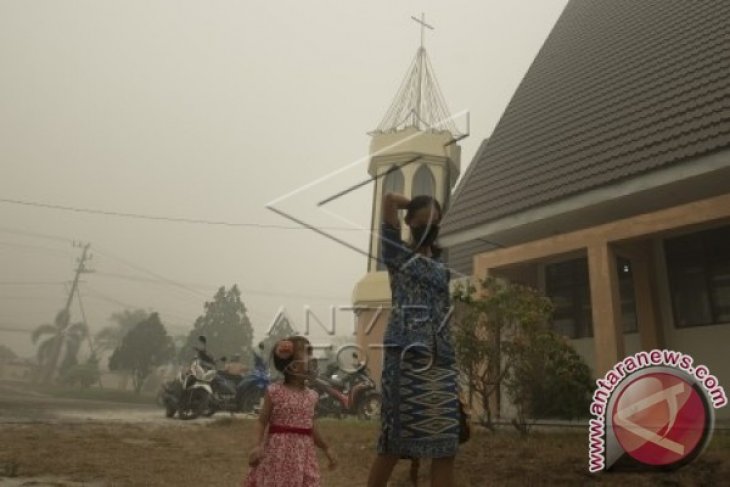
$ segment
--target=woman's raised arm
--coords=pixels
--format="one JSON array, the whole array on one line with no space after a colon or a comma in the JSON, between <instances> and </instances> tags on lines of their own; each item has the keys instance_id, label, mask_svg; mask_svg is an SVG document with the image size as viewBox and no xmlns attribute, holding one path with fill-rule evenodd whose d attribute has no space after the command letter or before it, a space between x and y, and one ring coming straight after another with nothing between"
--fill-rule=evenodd
<instances>
[{"instance_id":1,"label":"woman's raised arm","mask_svg":"<svg viewBox=\"0 0 730 487\"><path fill-rule=\"evenodd\" d=\"M396 193L386 193L383 198L382 206L383 216L383 221L398 229L400 226L400 221L398 217L398 210L407 208L407 206L410 202L410 200L404 196Z\"/></svg>"}]
</instances>

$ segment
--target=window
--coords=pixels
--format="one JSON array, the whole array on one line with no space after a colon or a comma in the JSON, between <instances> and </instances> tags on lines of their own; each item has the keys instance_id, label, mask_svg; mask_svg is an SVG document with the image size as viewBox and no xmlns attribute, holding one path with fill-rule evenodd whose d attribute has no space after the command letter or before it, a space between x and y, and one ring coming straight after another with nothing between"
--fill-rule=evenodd
<instances>
[{"instance_id":1,"label":"window","mask_svg":"<svg viewBox=\"0 0 730 487\"><path fill-rule=\"evenodd\" d=\"M553 325L554 331L570 338L583 338L592 336L592 324L589 281L587 259L581 258L547 265L545 269L546 275L546 293L554 304Z\"/></svg>"},{"instance_id":2,"label":"window","mask_svg":"<svg viewBox=\"0 0 730 487\"><path fill-rule=\"evenodd\" d=\"M431 171L427 165L425 163L419 167L414 176L412 194L413 197L421 195L426 195L435 197L435 181Z\"/></svg>"},{"instance_id":3,"label":"window","mask_svg":"<svg viewBox=\"0 0 730 487\"><path fill-rule=\"evenodd\" d=\"M395 166L391 166L383 179L383 187L382 194L390 193L388 192L402 194L404 191L404 177L402 171ZM379 241L377 244L379 258L377 262L377 270L382 271L386 269L386 267L382 259L382 249ZM380 228L376 228L375 231L379 236L380 232ZM379 218L377 221L381 221Z\"/></svg>"},{"instance_id":4,"label":"window","mask_svg":"<svg viewBox=\"0 0 730 487\"><path fill-rule=\"evenodd\" d=\"M555 308L553 316L553 328L555 332L573 339L593 337L593 329L588 265L586 258L581 258L547 265L545 269L546 273L546 293L551 299ZM622 258L617 258L617 267L618 283L621 306L621 319L624 333L632 333L638 330L636 311L635 295L630 261Z\"/></svg>"},{"instance_id":5,"label":"window","mask_svg":"<svg viewBox=\"0 0 730 487\"><path fill-rule=\"evenodd\" d=\"M679 328L724 323L730 323L730 225L665 240L664 244L669 283L675 326Z\"/></svg>"},{"instance_id":6,"label":"window","mask_svg":"<svg viewBox=\"0 0 730 487\"><path fill-rule=\"evenodd\" d=\"M402 171L395 166L392 166L388 171L383 181L383 190L382 194L384 195L389 192L402 194L404 190L404 177Z\"/></svg>"}]
</instances>

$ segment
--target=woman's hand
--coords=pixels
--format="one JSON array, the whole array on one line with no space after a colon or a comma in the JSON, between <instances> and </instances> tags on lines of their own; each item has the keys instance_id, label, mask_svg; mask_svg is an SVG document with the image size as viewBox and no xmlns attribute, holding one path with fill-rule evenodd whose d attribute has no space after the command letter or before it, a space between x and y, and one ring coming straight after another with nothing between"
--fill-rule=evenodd
<instances>
[{"instance_id":1,"label":"woman's hand","mask_svg":"<svg viewBox=\"0 0 730 487\"><path fill-rule=\"evenodd\" d=\"M389 200L394 204L397 209L406 209L410 203L410 199L405 196L401 194L395 193L386 193L385 198Z\"/></svg>"},{"instance_id":2,"label":"woman's hand","mask_svg":"<svg viewBox=\"0 0 730 487\"><path fill-rule=\"evenodd\" d=\"M249 466L255 466L259 464L263 456L263 448L260 446L255 446L249 454Z\"/></svg>"},{"instance_id":3,"label":"woman's hand","mask_svg":"<svg viewBox=\"0 0 730 487\"><path fill-rule=\"evenodd\" d=\"M400 226L400 221L398 217L398 210L402 209L406 209L410 202L408 198L402 195L395 193L386 193L383 198L382 212L384 221L389 224L396 227Z\"/></svg>"}]
</instances>

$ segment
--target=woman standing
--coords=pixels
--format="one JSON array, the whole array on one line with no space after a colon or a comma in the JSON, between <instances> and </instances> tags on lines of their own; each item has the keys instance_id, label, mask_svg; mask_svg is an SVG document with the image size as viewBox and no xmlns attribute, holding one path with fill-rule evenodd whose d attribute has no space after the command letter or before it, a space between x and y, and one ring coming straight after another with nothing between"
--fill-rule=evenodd
<instances>
[{"instance_id":1,"label":"woman standing","mask_svg":"<svg viewBox=\"0 0 730 487\"><path fill-rule=\"evenodd\" d=\"M392 296L392 308L384 339L384 360L381 384L383 398L381 432L377 447L378 455L370 470L368 487L385 487L395 465L400 458L431 459L431 485L441 487L454 486L453 466L459 439L459 403L457 386L458 376L448 322L450 302L448 270L440 260L440 249L435 243L441 218L441 208L436 200L428 196L417 196L412 201L401 195L389 193L384 196L381 238L382 255L389 274ZM401 239L399 210L406 210L405 223L410 227L412 238L407 246Z\"/></svg>"}]
</instances>

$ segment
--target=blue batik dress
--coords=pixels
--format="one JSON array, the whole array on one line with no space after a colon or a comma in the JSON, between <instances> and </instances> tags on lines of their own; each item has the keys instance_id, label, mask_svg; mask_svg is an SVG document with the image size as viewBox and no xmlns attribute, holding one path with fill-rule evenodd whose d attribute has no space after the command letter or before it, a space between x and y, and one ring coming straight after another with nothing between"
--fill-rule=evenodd
<instances>
[{"instance_id":1,"label":"blue batik dress","mask_svg":"<svg viewBox=\"0 0 730 487\"><path fill-rule=\"evenodd\" d=\"M399 228L383 222L381 237L382 256L388 270L392 295L392 307L384 338L384 357L381 385L382 390L381 433L378 442L378 453L403 457L434 458L454 456L458 447L459 429L458 374L448 321L450 305L448 268L441 261L413 253L401 240Z\"/></svg>"}]
</instances>

